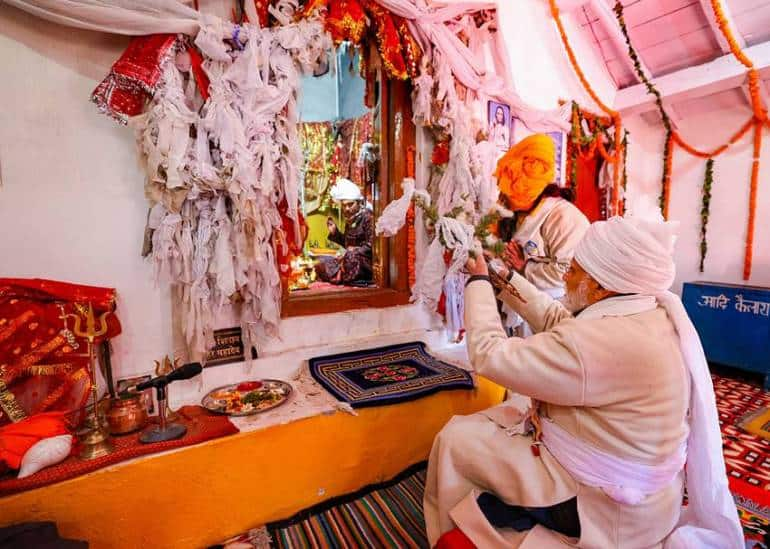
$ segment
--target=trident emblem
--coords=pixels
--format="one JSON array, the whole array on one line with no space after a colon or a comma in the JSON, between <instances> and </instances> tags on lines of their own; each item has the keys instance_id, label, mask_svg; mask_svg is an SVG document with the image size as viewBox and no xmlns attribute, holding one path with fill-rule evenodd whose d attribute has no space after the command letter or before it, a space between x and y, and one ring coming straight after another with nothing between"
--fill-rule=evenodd
<instances>
[{"instance_id":1,"label":"trident emblem","mask_svg":"<svg viewBox=\"0 0 770 549\"><path fill-rule=\"evenodd\" d=\"M72 314L64 314L62 317L66 323L66 319L70 317L74 317L74 326L72 331L77 337L86 338L91 346L96 338L104 335L107 331L107 325L106 318L111 312L107 311L98 316L99 326L97 330L96 323L96 319L92 305L89 301L88 308L84 313L86 327L84 331L82 328L83 316Z\"/></svg>"},{"instance_id":2,"label":"trident emblem","mask_svg":"<svg viewBox=\"0 0 770 549\"><path fill-rule=\"evenodd\" d=\"M88 341L89 370L92 394L92 408L90 416L85 423L88 427L88 433L81 440L82 449L80 455L82 459L92 459L106 455L112 452L114 448L109 440L109 434L99 421L98 398L93 347L95 339L107 333L107 324L106 320L110 312L105 312L98 317L98 327L92 304L89 302L87 309L77 304L75 306L80 314L62 314L61 317L66 327L68 317L74 317L74 326L72 331L76 337L84 338ZM85 330L82 325L85 318Z\"/></svg>"}]
</instances>

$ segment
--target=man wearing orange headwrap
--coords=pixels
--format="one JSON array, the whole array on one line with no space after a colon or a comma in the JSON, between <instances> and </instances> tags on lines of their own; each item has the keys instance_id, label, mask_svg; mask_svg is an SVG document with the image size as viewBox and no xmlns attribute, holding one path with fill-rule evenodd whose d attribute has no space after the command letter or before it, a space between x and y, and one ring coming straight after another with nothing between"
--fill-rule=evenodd
<instances>
[{"instance_id":1,"label":"man wearing orange headwrap","mask_svg":"<svg viewBox=\"0 0 770 549\"><path fill-rule=\"evenodd\" d=\"M589 225L587 218L569 200L571 192L558 186L555 182L555 146L553 140L546 134L534 134L517 143L498 162L496 175L501 195L500 200L516 214L513 235L503 255L503 259L510 271L517 271L537 287L556 299L564 295L563 277L569 267L577 244L583 236ZM510 310L508 326L517 325L518 317Z\"/></svg>"}]
</instances>

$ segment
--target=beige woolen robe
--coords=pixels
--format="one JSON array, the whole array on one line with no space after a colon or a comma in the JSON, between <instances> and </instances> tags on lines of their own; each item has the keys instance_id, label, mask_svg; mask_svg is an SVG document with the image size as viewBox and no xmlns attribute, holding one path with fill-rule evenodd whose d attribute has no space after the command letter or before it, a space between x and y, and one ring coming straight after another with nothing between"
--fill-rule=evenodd
<instances>
[{"instance_id":1,"label":"beige woolen robe","mask_svg":"<svg viewBox=\"0 0 770 549\"><path fill-rule=\"evenodd\" d=\"M478 373L521 394L541 401L541 414L578 438L620 458L645 464L656 464L673 454L688 434L686 416L689 400L689 377L679 349L678 335L663 308L634 315L584 319L575 318L560 304L517 275L511 281L525 299L526 304L504 292L503 296L537 332L528 339L508 338L501 327L493 290L487 280L472 281L465 290L465 320L470 361ZM678 522L683 494L683 473L668 486L634 506L617 503L599 489L577 483L542 445L539 458L531 453L531 436L514 434L508 430L522 416L511 401L481 413L452 419L436 438L430 457L424 504L427 530L431 544L457 524L480 548L509 547L546 547L572 543L581 547L612 548L658 547ZM538 526L528 534L491 528L475 503L479 493L492 492L509 504L536 507L549 506L577 496L581 538L569 540Z\"/></svg>"},{"instance_id":2,"label":"beige woolen robe","mask_svg":"<svg viewBox=\"0 0 770 549\"><path fill-rule=\"evenodd\" d=\"M583 213L569 201L559 197L547 197L529 214L519 223L513 237L521 247L527 260L524 271L525 278L541 289L563 288L563 276L569 268L576 247L589 227L589 222Z\"/></svg>"}]
</instances>

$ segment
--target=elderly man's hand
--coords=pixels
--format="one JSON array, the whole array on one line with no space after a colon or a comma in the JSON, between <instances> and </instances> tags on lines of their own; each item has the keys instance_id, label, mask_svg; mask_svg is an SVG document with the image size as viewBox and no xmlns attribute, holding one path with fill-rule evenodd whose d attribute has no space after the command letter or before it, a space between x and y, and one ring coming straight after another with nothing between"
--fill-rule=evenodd
<instances>
[{"instance_id":1,"label":"elderly man's hand","mask_svg":"<svg viewBox=\"0 0 770 549\"><path fill-rule=\"evenodd\" d=\"M478 275L488 276L489 275L487 263L482 254L478 253L475 257L469 257L469 258L466 264L466 269L469 275L473 276Z\"/></svg>"},{"instance_id":2,"label":"elderly man's hand","mask_svg":"<svg viewBox=\"0 0 770 549\"><path fill-rule=\"evenodd\" d=\"M511 240L506 246L505 250L503 251L502 258L507 267L518 272L522 272L526 264L526 259L520 246L515 241Z\"/></svg>"}]
</instances>

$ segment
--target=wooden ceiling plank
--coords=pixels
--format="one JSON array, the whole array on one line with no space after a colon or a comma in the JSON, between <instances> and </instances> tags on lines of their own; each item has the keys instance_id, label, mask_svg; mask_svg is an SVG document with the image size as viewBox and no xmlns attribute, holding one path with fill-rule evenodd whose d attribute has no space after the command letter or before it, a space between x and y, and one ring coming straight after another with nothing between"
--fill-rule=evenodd
<instances>
[{"instance_id":1,"label":"wooden ceiling plank","mask_svg":"<svg viewBox=\"0 0 770 549\"><path fill-rule=\"evenodd\" d=\"M743 85L746 80L746 70L730 53L710 62L686 68L657 78L655 83L663 98L668 102L673 103L707 95ZM614 108L625 115L639 114L656 108L653 96L649 94L642 83L619 90L615 97ZM746 48L745 52L753 61L756 67L765 79L770 73L770 41Z\"/></svg>"},{"instance_id":2,"label":"wooden ceiling plank","mask_svg":"<svg viewBox=\"0 0 770 549\"><path fill-rule=\"evenodd\" d=\"M729 54L731 50L729 45L722 32L715 17L710 0L699 0L704 13L720 47L725 54ZM746 41L740 33L734 20L729 6L726 2L722 2L722 7L725 18L739 46L744 50L747 46ZM767 86L762 82L760 82L760 92L763 102L766 106L770 105L767 101L770 97ZM741 89L750 107L752 102L750 93L746 84ZM756 64L752 57L748 57Z\"/></svg>"},{"instance_id":3,"label":"wooden ceiling plank","mask_svg":"<svg viewBox=\"0 0 770 549\"><path fill-rule=\"evenodd\" d=\"M594 12L598 17L600 23L605 29L619 55L633 75L637 82L641 82L641 78L636 73L636 68L633 61L628 53L628 46L618 21L611 8L602 0L591 0L591 6ZM644 60L640 54L638 59L640 68L645 77L649 79L653 79L653 74L646 65ZM664 100L664 106L670 114L669 118L675 126L680 119L671 107Z\"/></svg>"}]
</instances>

